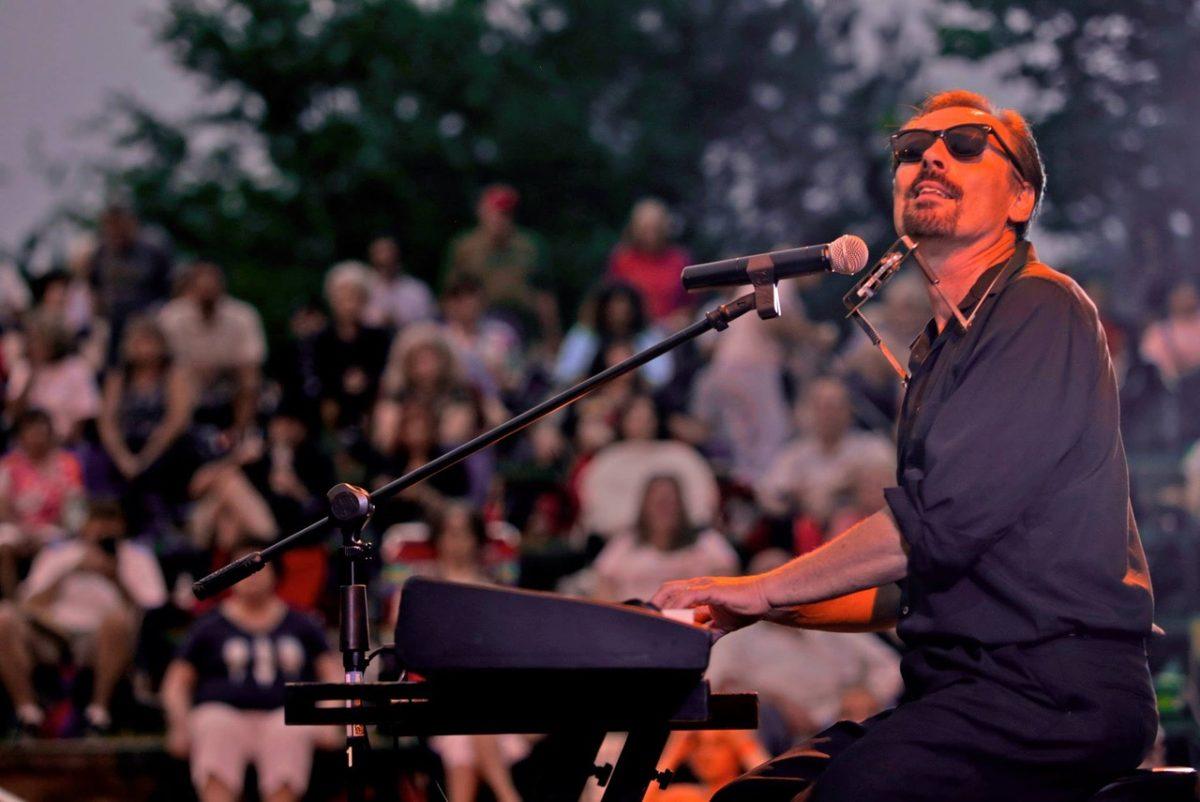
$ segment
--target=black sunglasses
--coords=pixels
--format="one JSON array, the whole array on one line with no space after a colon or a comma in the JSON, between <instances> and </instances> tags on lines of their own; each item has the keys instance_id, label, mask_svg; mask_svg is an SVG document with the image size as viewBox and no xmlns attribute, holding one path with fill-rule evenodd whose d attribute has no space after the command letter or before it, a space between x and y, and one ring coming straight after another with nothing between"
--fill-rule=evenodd
<instances>
[{"instance_id":1,"label":"black sunglasses","mask_svg":"<svg viewBox=\"0 0 1200 802\"><path fill-rule=\"evenodd\" d=\"M893 155L893 170L903 163L915 163L922 160L924 152L940 139L944 141L951 155L960 160L978 157L987 147L989 135L994 135L997 143L1023 180L1028 181L1015 155L990 125L979 123L966 123L940 130L918 129L905 129L892 134L890 138Z\"/></svg>"}]
</instances>

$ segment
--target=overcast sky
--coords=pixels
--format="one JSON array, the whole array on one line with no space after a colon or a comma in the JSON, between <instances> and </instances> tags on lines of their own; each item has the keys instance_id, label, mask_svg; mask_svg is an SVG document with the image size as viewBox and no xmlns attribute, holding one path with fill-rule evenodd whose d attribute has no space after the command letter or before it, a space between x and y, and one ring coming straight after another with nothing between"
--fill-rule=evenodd
<instances>
[{"instance_id":1,"label":"overcast sky","mask_svg":"<svg viewBox=\"0 0 1200 802\"><path fill-rule=\"evenodd\" d=\"M102 149L103 140L80 132L84 122L103 111L106 98L114 91L132 92L155 108L170 113L180 113L194 103L199 93L195 84L170 63L163 48L153 45L148 17L164 6L164 0L0 0L0 199L0 248L13 245L50 209L57 194L36 171L39 151L51 160L74 165Z\"/></svg>"}]
</instances>

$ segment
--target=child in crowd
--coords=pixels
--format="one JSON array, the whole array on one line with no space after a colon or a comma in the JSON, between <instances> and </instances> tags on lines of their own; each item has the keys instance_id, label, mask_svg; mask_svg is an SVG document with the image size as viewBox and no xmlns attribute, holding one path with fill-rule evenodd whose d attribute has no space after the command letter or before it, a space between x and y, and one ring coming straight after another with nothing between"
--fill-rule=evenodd
<instances>
[{"instance_id":1,"label":"child in crowd","mask_svg":"<svg viewBox=\"0 0 1200 802\"><path fill-rule=\"evenodd\" d=\"M195 623L163 679L162 698L168 724L167 743L171 755L190 759L192 780L202 802L239 799L247 765L253 762L258 774L260 797L266 802L289 802L300 799L308 786L313 750L319 730L284 725L284 684L296 681L342 681L341 664L316 621L291 609L276 595L276 569L270 564L234 586L230 595L219 607ZM237 547L231 557L235 560L255 550L251 545Z\"/></svg>"}]
</instances>

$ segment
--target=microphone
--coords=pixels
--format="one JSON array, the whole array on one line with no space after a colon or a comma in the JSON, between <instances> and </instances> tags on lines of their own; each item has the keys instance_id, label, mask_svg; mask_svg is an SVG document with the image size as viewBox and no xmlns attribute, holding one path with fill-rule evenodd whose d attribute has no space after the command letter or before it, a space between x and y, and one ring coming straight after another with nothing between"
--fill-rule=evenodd
<instances>
[{"instance_id":1,"label":"microphone","mask_svg":"<svg viewBox=\"0 0 1200 802\"><path fill-rule=\"evenodd\" d=\"M852 275L863 269L868 259L868 247L861 238L853 235L844 235L827 244L808 246L716 261L685 267L682 272L682 283L686 290L753 284L776 283L780 280L796 276L827 271L844 275Z\"/></svg>"}]
</instances>

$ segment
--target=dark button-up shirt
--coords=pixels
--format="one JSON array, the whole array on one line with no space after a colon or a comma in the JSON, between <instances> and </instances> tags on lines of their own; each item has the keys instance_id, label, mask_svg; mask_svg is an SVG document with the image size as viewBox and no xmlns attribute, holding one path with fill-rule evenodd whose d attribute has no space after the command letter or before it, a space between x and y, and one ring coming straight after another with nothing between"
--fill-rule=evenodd
<instances>
[{"instance_id":1,"label":"dark button-up shirt","mask_svg":"<svg viewBox=\"0 0 1200 802\"><path fill-rule=\"evenodd\" d=\"M885 489L885 497L910 552L898 633L910 645L954 639L993 645L1039 641L1073 632L1148 635L1152 631L1153 605L1149 577L1130 503L1127 467L1120 431L1117 386L1096 308L1073 280L1038 262L1027 243L1020 243L1013 258L984 272L961 305L964 316L979 308L967 331L951 319L940 333L932 321L913 344L898 436L898 486Z\"/></svg>"}]
</instances>

